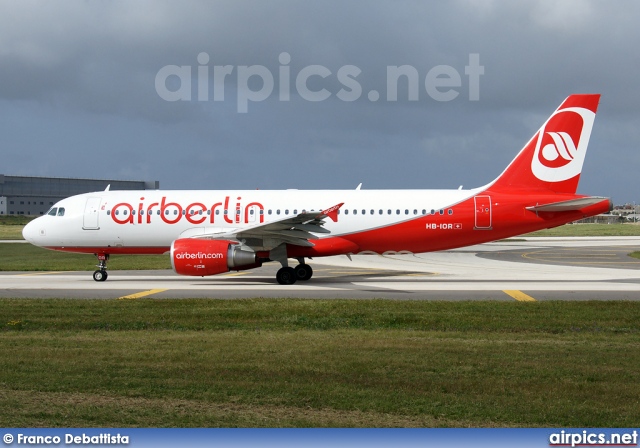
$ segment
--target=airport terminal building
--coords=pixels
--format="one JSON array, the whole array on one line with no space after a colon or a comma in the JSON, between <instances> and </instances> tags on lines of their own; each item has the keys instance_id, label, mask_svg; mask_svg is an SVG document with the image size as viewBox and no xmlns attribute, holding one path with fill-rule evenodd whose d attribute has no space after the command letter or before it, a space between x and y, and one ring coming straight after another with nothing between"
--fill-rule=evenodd
<instances>
[{"instance_id":1,"label":"airport terminal building","mask_svg":"<svg viewBox=\"0 0 640 448\"><path fill-rule=\"evenodd\" d=\"M99 179L86 179L14 176L0 174L0 216L9 215L20 215L39 216L45 214L53 204L62 199L79 194L104 190L110 184L110 190L152 190L159 189L159 181L130 181Z\"/></svg>"}]
</instances>

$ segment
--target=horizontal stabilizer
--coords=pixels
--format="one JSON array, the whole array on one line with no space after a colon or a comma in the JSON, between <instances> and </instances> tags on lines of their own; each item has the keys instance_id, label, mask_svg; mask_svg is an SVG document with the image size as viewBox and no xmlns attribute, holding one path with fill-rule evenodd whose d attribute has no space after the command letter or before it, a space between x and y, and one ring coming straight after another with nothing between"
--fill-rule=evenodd
<instances>
[{"instance_id":1,"label":"horizontal stabilizer","mask_svg":"<svg viewBox=\"0 0 640 448\"><path fill-rule=\"evenodd\" d=\"M551 212L574 211L579 210L585 207L596 204L608 199L609 198L593 196L595 197L587 197L565 201L527 207L525 209L536 212Z\"/></svg>"}]
</instances>

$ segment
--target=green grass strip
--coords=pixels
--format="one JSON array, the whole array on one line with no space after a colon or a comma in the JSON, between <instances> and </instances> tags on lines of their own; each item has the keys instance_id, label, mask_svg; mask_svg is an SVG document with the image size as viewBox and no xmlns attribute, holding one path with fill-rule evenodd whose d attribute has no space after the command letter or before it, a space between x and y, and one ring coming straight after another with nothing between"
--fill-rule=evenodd
<instances>
[{"instance_id":1,"label":"green grass strip","mask_svg":"<svg viewBox=\"0 0 640 448\"><path fill-rule=\"evenodd\" d=\"M26 243L6 243L0 245L0 271L93 271L97 263L96 257L92 254L80 254L54 251L45 249ZM117 255L110 258L108 266L109 270L133 270L172 269L169 255Z\"/></svg>"},{"instance_id":2,"label":"green grass strip","mask_svg":"<svg viewBox=\"0 0 640 448\"><path fill-rule=\"evenodd\" d=\"M0 240L24 240L22 234L22 230L24 226L20 225L0 225Z\"/></svg>"},{"instance_id":3,"label":"green grass strip","mask_svg":"<svg viewBox=\"0 0 640 448\"><path fill-rule=\"evenodd\" d=\"M6 426L208 426L303 426L523 426L632 427L640 420L640 302L431 302L414 301L256 299L248 300L78 300L0 299L0 420Z\"/></svg>"}]
</instances>

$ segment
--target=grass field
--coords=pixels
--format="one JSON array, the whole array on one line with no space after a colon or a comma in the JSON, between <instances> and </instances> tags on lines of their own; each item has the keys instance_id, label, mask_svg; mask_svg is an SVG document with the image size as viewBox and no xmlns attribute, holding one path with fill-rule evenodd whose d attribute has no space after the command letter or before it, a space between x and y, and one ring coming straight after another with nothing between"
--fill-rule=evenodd
<instances>
[{"instance_id":1,"label":"grass field","mask_svg":"<svg viewBox=\"0 0 640 448\"><path fill-rule=\"evenodd\" d=\"M0 240L20 240L24 239L22 236L22 230L24 226L22 225L0 225Z\"/></svg>"},{"instance_id":2,"label":"grass field","mask_svg":"<svg viewBox=\"0 0 640 448\"><path fill-rule=\"evenodd\" d=\"M41 248L25 243L0 243L0 271L93 271L97 263L96 257L91 254L77 254L53 251ZM158 269L171 269L170 255L128 255L124 256L111 256L108 265L109 270L135 270Z\"/></svg>"},{"instance_id":3,"label":"grass field","mask_svg":"<svg viewBox=\"0 0 640 448\"><path fill-rule=\"evenodd\" d=\"M0 217L0 226L6 226L4 225L11 226L18 225L23 226L35 218L23 215L4 215Z\"/></svg>"},{"instance_id":4,"label":"grass field","mask_svg":"<svg viewBox=\"0 0 640 448\"><path fill-rule=\"evenodd\" d=\"M19 240L23 239L22 234L22 228L29 222L34 218L32 218L20 215L18 216L8 216L0 216L0 240Z\"/></svg>"},{"instance_id":5,"label":"grass field","mask_svg":"<svg viewBox=\"0 0 640 448\"><path fill-rule=\"evenodd\" d=\"M540 302L536 303L351 300L130 300L0 300L0 421L7 427L65 426L217 427L312 426L365 427L392 426L510 426L631 427L640 422L640 302Z\"/></svg>"}]
</instances>

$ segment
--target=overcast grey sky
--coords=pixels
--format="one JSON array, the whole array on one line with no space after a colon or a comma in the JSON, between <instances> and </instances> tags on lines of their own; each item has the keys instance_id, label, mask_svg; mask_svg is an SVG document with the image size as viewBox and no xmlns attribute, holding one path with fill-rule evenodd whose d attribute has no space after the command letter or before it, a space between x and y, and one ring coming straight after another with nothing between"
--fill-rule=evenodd
<instances>
[{"instance_id":1,"label":"overcast grey sky","mask_svg":"<svg viewBox=\"0 0 640 448\"><path fill-rule=\"evenodd\" d=\"M640 72L640 1L528 1L322 1L0 1L0 174L20 175L159 180L162 189L308 189L373 188L438 188L477 187L496 177L565 97L573 93L602 93L578 192L612 197L615 203L639 201L637 172L640 168L640 120L638 79ZM165 66L185 66L192 72L190 101L167 101L159 95L155 80ZM247 102L247 113L238 113L238 98L251 93L243 86L242 67L261 66L274 76L274 89L265 101ZM437 102L426 89L425 79L434 67L446 65L461 75L456 99ZM387 66L412 66L419 75L418 101L408 101L406 77L399 82L397 102L387 99ZM310 101L296 89L296 78L311 66L323 66L331 74L310 76L306 84L311 92L324 89L331 95L323 101ZM363 93L354 101L342 101L337 94L341 89L350 91L338 77L339 69L353 66L361 72L341 79L360 86ZM476 53L485 73L479 76L478 100L473 102L465 68ZM214 97L215 67L232 66L231 74L224 79L224 101ZM178 75L164 79L165 90L185 93ZM247 82L248 89L258 93L266 87L258 75ZM288 89L280 89L283 69L289 73ZM210 59L202 65L197 61L200 52ZM372 89L380 94L377 102L370 99ZM206 68L208 76L198 76L198 67ZM281 101L284 90L290 91L289 101ZM200 89L204 78L208 91Z\"/></svg>"}]
</instances>

